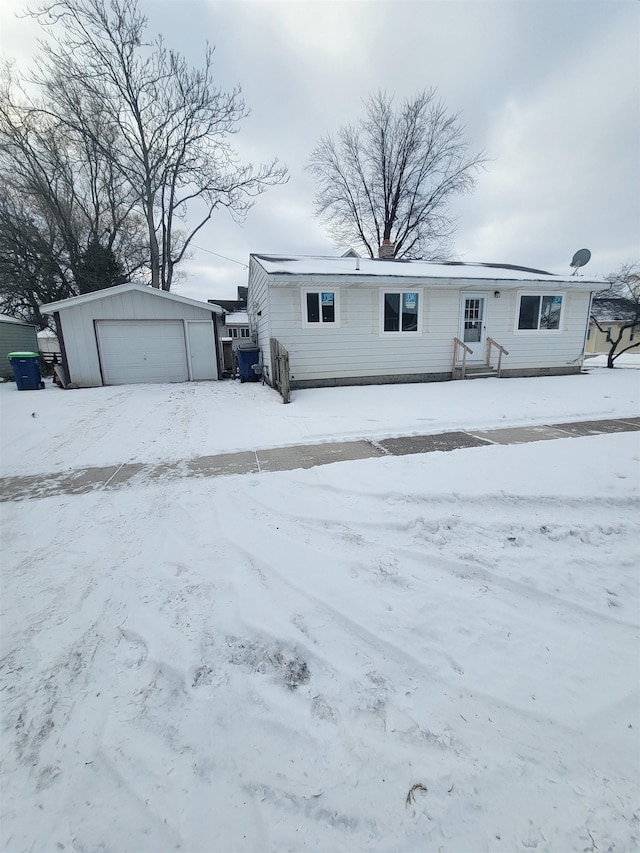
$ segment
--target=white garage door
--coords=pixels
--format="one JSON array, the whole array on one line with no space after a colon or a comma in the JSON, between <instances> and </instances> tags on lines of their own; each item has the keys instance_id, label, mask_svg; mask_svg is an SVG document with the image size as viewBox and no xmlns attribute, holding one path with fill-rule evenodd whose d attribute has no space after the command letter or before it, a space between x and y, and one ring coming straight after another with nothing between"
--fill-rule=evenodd
<instances>
[{"instance_id":1,"label":"white garage door","mask_svg":"<svg viewBox=\"0 0 640 853\"><path fill-rule=\"evenodd\" d=\"M176 320L141 320L111 321L96 321L97 336L104 384L109 385L140 383L180 382L189 380L183 321Z\"/></svg>"}]
</instances>

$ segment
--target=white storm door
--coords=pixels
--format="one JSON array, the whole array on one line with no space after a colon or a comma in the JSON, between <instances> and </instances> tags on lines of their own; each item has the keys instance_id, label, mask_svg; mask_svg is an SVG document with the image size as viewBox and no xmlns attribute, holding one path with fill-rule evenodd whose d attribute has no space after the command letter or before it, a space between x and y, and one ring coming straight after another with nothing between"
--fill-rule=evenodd
<instances>
[{"instance_id":1,"label":"white storm door","mask_svg":"<svg viewBox=\"0 0 640 853\"><path fill-rule=\"evenodd\" d=\"M185 344L184 325L182 320L100 320L95 323L104 385L146 383L183 382L188 380L187 354Z\"/></svg>"},{"instance_id":2,"label":"white storm door","mask_svg":"<svg viewBox=\"0 0 640 853\"><path fill-rule=\"evenodd\" d=\"M485 344L486 334L486 317L487 295L475 293L461 293L461 321L460 338L472 352L467 355L467 360L478 361L484 360L486 356L486 348Z\"/></svg>"},{"instance_id":3,"label":"white storm door","mask_svg":"<svg viewBox=\"0 0 640 853\"><path fill-rule=\"evenodd\" d=\"M188 321L187 325L189 357L190 356L191 377L192 381L218 379L213 324L209 321Z\"/></svg>"}]
</instances>

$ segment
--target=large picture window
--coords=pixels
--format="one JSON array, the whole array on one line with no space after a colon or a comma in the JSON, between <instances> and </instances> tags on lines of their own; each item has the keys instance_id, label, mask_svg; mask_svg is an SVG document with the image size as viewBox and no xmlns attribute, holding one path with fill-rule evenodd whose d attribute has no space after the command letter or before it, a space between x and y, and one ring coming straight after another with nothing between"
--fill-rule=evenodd
<instances>
[{"instance_id":1,"label":"large picture window","mask_svg":"<svg viewBox=\"0 0 640 853\"><path fill-rule=\"evenodd\" d=\"M561 319L563 299L563 295L521 295L520 299L517 330L559 330L561 326Z\"/></svg>"},{"instance_id":2,"label":"large picture window","mask_svg":"<svg viewBox=\"0 0 640 853\"><path fill-rule=\"evenodd\" d=\"M337 324L338 320L338 304L337 293L334 291L305 291L303 298L303 309L305 322L309 324L322 324L326 323Z\"/></svg>"},{"instance_id":3,"label":"large picture window","mask_svg":"<svg viewBox=\"0 0 640 853\"><path fill-rule=\"evenodd\" d=\"M416 292L384 292L383 297L383 332L400 332L419 332L419 324L420 294Z\"/></svg>"}]
</instances>

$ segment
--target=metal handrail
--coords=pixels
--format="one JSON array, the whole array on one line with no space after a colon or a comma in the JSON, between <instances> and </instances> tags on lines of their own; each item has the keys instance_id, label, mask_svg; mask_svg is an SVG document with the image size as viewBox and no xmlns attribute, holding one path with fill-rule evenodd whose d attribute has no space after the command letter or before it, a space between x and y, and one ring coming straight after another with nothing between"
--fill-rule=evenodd
<instances>
[{"instance_id":1,"label":"metal handrail","mask_svg":"<svg viewBox=\"0 0 640 853\"><path fill-rule=\"evenodd\" d=\"M466 372L466 358L467 354L472 354L472 349L468 347L458 338L454 336L454 346L452 372L452 379L456 379L456 366L458 354L458 348L462 346L463 352L461 371L461 378L464 379Z\"/></svg>"}]
</instances>

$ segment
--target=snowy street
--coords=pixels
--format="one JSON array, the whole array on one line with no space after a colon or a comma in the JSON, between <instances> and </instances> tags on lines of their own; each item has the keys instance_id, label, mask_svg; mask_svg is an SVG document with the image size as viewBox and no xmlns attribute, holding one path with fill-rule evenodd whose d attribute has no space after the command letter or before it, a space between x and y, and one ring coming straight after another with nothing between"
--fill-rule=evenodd
<instances>
[{"instance_id":1,"label":"snowy street","mask_svg":"<svg viewBox=\"0 0 640 853\"><path fill-rule=\"evenodd\" d=\"M202 479L139 478L122 488L2 503L2 851L102 850L106 853L352 851L632 851L640 841L640 671L639 564L640 431L344 462L315 468ZM0 385L3 477L54 474L89 466L171 462L248 449L604 418L638 417L639 372L630 367L582 376L303 391L286 407L270 388L233 382L24 392Z\"/></svg>"}]
</instances>

